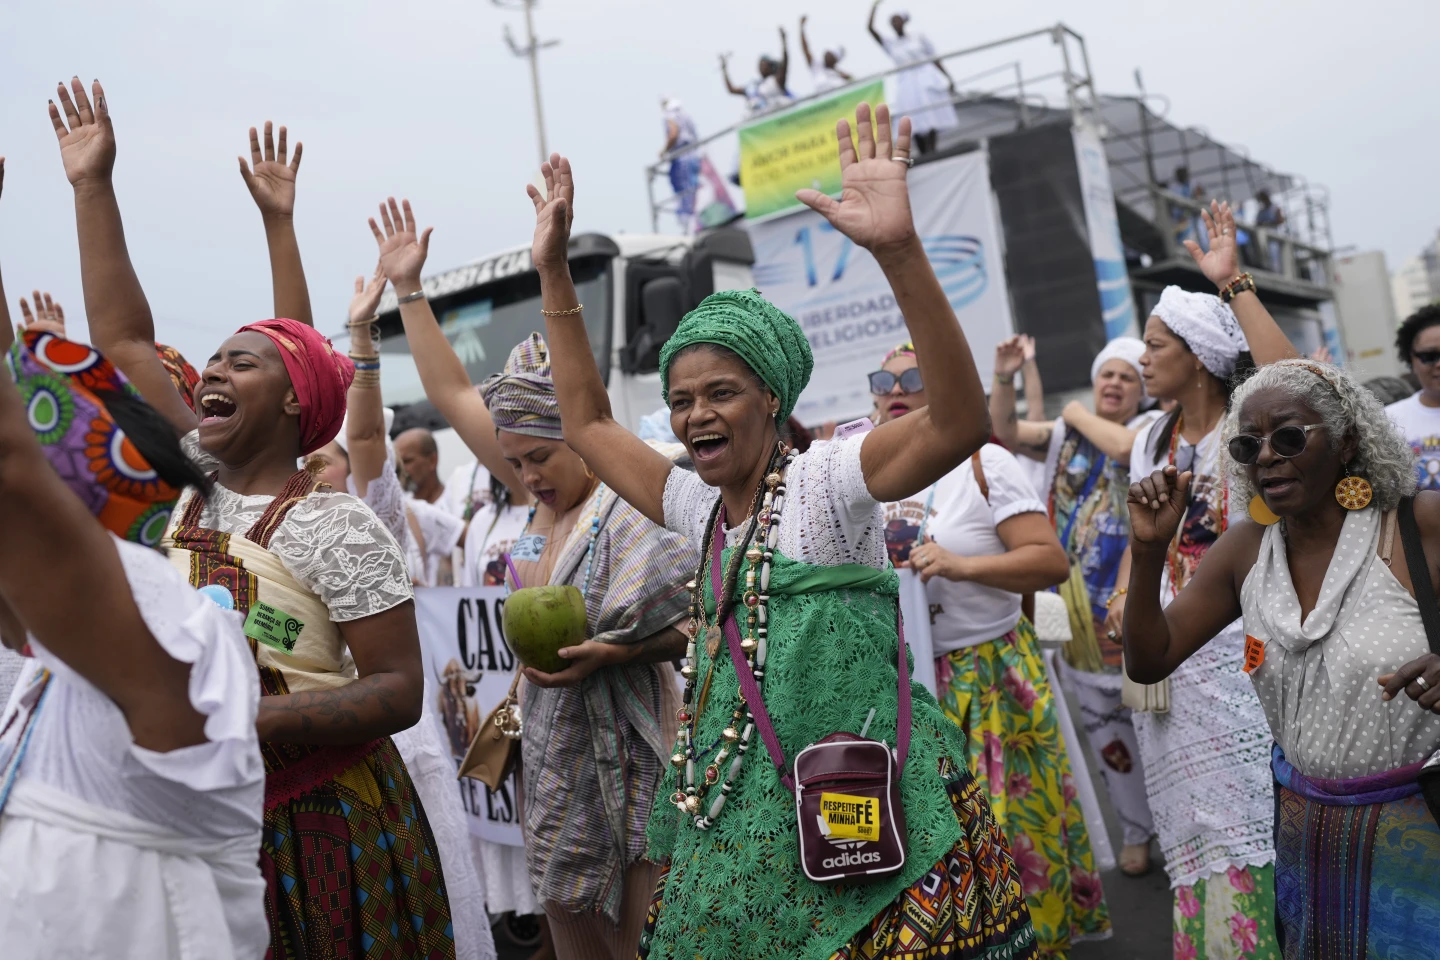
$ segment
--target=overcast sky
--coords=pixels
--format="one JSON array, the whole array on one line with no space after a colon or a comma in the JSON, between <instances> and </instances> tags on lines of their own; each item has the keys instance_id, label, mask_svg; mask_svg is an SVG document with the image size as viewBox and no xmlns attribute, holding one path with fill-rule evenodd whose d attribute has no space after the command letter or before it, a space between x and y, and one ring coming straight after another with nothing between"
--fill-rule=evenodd
<instances>
[{"instance_id":1,"label":"overcast sky","mask_svg":"<svg viewBox=\"0 0 1440 960\"><path fill-rule=\"evenodd\" d=\"M0 34L0 154L8 157L4 198L0 202L0 262L11 307L35 286L55 292L73 318L83 317L72 203L45 108L56 81L77 74L105 82L118 137L117 186L132 253L164 338L199 363L238 325L271 314L262 225L235 167L249 128L272 118L305 143L296 222L320 327L339 330L354 276L373 267L375 249L364 220L387 193L410 196L423 223L436 226L428 273L528 240L534 219L523 190L537 153L527 72L502 43L504 23L523 35L522 16L482 0L408 0L404 4L349 0L258 0L242 5L151 1L21 3L6 3ZM1169 97L1171 121L1202 127L1278 170L1297 172L1330 189L1336 245L1385 250L1392 268L1436 235L1440 212L1435 170L1440 145L1433 43L1440 32L1440 5L1433 0L1165 3L1124 0L976 2L901 0L939 50L956 49L1064 20L1085 37L1100 91L1132 94L1134 68L1142 68L1148 89ZM660 147L659 94L681 97L704 133L731 123L742 107L721 88L714 54L733 51L736 81L749 74L757 53L777 51L776 21L790 26L792 59L799 60L795 23L808 6L789 0L545 0L535 13L540 34L562 42L543 54L542 78L550 143L573 156L579 186L577 230L649 231L642 170ZM845 44L849 70L867 74L889 64L864 31L867 3L830 0L809 5L815 46Z\"/></svg>"}]
</instances>

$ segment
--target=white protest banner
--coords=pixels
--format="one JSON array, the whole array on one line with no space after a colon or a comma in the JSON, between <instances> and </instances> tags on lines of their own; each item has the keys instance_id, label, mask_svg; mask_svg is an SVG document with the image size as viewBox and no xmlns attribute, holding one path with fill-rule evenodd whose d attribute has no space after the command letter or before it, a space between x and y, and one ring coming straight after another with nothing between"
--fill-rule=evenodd
<instances>
[{"instance_id":1,"label":"white protest banner","mask_svg":"<svg viewBox=\"0 0 1440 960\"><path fill-rule=\"evenodd\" d=\"M831 420L839 422L871 414L873 403L866 375L878 369L886 352L909 337L905 321L878 264L817 214L808 210L747 225L756 257L753 274L761 293L800 322L814 351L815 370L794 414L808 426ZM914 167L908 178L912 213L927 256L971 344L982 382L988 383L992 372L994 344L1013 333L996 208L990 186L987 153L981 150Z\"/></svg>"},{"instance_id":2,"label":"white protest banner","mask_svg":"<svg viewBox=\"0 0 1440 960\"><path fill-rule=\"evenodd\" d=\"M416 613L426 674L426 695L433 698L434 715L457 768L485 715L506 696L516 667L516 658L504 641L501 612L507 591L505 587L478 587L470 588L421 588L416 590ZM485 840L522 847L516 778L514 774L495 792L479 781L467 778L456 781L472 834Z\"/></svg>"}]
</instances>

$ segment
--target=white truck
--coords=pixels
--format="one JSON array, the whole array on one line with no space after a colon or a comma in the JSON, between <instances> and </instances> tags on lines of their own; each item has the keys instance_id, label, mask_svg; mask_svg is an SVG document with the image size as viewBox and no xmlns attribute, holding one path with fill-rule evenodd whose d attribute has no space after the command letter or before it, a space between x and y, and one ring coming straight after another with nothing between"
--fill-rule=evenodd
<instances>
[{"instance_id":1,"label":"white truck","mask_svg":"<svg viewBox=\"0 0 1440 960\"><path fill-rule=\"evenodd\" d=\"M693 237L586 233L570 239L570 266L595 358L607 385L616 419L636 430L641 418L661 408L658 351L685 313L715 290L752 288L754 254L746 231L722 227ZM526 244L422 280L437 318L476 384L501 369L511 349L532 331L544 332L539 281ZM436 430L443 472L471 458L451 429L439 429L444 423L427 401L403 331L393 291L387 291L379 306L384 402L398 409L397 427L428 425Z\"/></svg>"}]
</instances>

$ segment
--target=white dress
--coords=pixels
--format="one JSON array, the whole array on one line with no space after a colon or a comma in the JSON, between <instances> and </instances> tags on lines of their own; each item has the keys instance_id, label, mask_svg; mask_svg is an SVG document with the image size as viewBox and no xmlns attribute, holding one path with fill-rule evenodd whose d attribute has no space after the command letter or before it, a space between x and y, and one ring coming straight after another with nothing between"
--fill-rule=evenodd
<instances>
[{"instance_id":1,"label":"white dress","mask_svg":"<svg viewBox=\"0 0 1440 960\"><path fill-rule=\"evenodd\" d=\"M1148 799L1172 887L1187 886L1228 868L1263 867L1274 863L1272 774L1270 769L1271 731L1243 665L1244 629L1238 618L1171 674L1171 710L1167 713L1134 713L1133 719L1145 769ZM1188 527L1192 516L1212 527L1226 499L1220 463L1219 425L1196 445L1179 440L1175 460L1178 469L1195 471ZM1166 420L1159 420L1138 434L1131 456L1131 481L1138 481L1169 461L1168 448L1154 456L1150 434ZM1168 570L1162 581L1161 603L1167 606L1173 596ZM1244 516L1243 505L1230 511L1231 521Z\"/></svg>"},{"instance_id":2,"label":"white dress","mask_svg":"<svg viewBox=\"0 0 1440 960\"><path fill-rule=\"evenodd\" d=\"M158 643L175 659L191 665L189 701L205 718L206 743L159 754L136 745L117 705L32 638L35 674L41 664L52 672L0 822L0 954L7 960L96 957L192 960L260 960L270 943L264 907L265 885L258 866L265 776L255 726L260 692L257 672L237 615L223 611L192 589L159 552L117 539L115 543L142 618Z\"/></svg>"},{"instance_id":3,"label":"white dress","mask_svg":"<svg viewBox=\"0 0 1440 960\"><path fill-rule=\"evenodd\" d=\"M890 112L896 117L910 116L913 133L917 135L951 128L958 125L947 78L933 62L927 62L936 55L929 39L917 32L883 39L884 48L897 66L917 65L898 74L896 96Z\"/></svg>"},{"instance_id":4,"label":"white dress","mask_svg":"<svg viewBox=\"0 0 1440 960\"><path fill-rule=\"evenodd\" d=\"M461 796L456 783L455 764L441 736L441 723L436 714L435 682L427 670L421 718L415 725L391 736L413 782L433 833L445 880L455 938L456 960L493 960L496 954L486 912L486 890L474 852ZM408 562L413 566L422 562L405 518L407 499L397 476L387 443L387 457L379 478L369 482L363 501L379 517L391 534L406 547ZM352 476L346 480L352 494L356 489ZM445 515L447 519L460 523L456 518Z\"/></svg>"}]
</instances>

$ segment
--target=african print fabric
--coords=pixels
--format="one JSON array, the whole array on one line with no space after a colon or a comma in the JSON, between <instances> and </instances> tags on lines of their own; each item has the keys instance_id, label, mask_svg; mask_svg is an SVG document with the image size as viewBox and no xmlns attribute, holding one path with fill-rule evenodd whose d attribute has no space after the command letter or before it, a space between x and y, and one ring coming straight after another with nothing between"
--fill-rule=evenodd
<instances>
[{"instance_id":1,"label":"african print fabric","mask_svg":"<svg viewBox=\"0 0 1440 960\"><path fill-rule=\"evenodd\" d=\"M979 784L972 775L963 772L946 786L946 793L963 832L959 841L831 956L831 960L1015 960L1041 957L1028 918L1013 860L1004 855L1005 838ZM669 872L667 867L657 886L638 951L639 960L648 958L657 925L665 909L664 894Z\"/></svg>"},{"instance_id":2,"label":"african print fabric","mask_svg":"<svg viewBox=\"0 0 1440 960\"><path fill-rule=\"evenodd\" d=\"M194 391L200 380L199 374L176 348L160 344L155 344L156 353L178 394L191 410L195 410Z\"/></svg>"},{"instance_id":3,"label":"african print fabric","mask_svg":"<svg viewBox=\"0 0 1440 960\"><path fill-rule=\"evenodd\" d=\"M394 744L386 737L359 744L327 745L261 742L267 780L260 863L266 883L265 909L272 943L265 960L330 960L337 957L376 960L453 960L456 952L447 896L435 841L414 787ZM171 533L173 548L187 553L190 584L243 616L258 602L260 579L231 549L232 535L196 526L199 509L191 507ZM314 489L314 480L301 470L242 538L264 549L288 510ZM262 696L281 696L290 692L282 669L257 662ZM260 643L252 636L249 643L258 660Z\"/></svg>"},{"instance_id":4,"label":"african print fabric","mask_svg":"<svg viewBox=\"0 0 1440 960\"><path fill-rule=\"evenodd\" d=\"M1390 773L1346 780L1323 780L1305 777L1288 764L1277 746L1272 760L1277 779L1275 889L1281 951L1285 960L1363 960L1370 957L1418 957L1417 945L1430 943L1436 935L1435 918L1440 915L1440 890L1435 881L1440 858L1440 829L1418 791L1417 765Z\"/></svg>"},{"instance_id":5,"label":"african print fabric","mask_svg":"<svg viewBox=\"0 0 1440 960\"><path fill-rule=\"evenodd\" d=\"M1281 956L1275 934L1275 869L1273 865L1262 867L1232 867L1175 889L1173 919L1173 958L1178 960L1278 960Z\"/></svg>"},{"instance_id":6,"label":"african print fabric","mask_svg":"<svg viewBox=\"0 0 1440 960\"><path fill-rule=\"evenodd\" d=\"M1022 617L1015 630L996 640L945 655L936 659L936 678L943 712L966 734L969 766L1005 833L1030 910L1040 956L1064 958L1075 940L1109 935L1109 914L1055 711L1056 706L1032 626Z\"/></svg>"}]
</instances>

